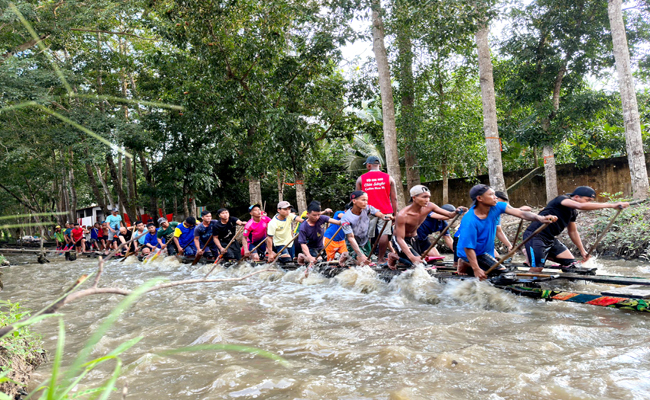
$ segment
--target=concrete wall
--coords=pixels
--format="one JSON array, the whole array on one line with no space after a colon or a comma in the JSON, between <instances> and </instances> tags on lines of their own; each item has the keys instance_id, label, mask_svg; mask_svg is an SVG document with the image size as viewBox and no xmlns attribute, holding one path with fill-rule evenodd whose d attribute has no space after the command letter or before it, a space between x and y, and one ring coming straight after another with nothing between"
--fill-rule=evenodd
<instances>
[{"instance_id":1,"label":"concrete wall","mask_svg":"<svg viewBox=\"0 0 650 400\"><path fill-rule=\"evenodd\" d=\"M612 193L622 192L626 196L631 196L631 182L627 156L596 161L589 167L579 169L573 164L567 164L557 165L558 183L559 194L570 193L576 186L592 186L599 194L603 192ZM526 184L521 186L515 191L509 194L510 201L513 206L527 205L541 207L547 203L544 175L543 170ZM490 184L488 175L482 175L477 177L453 179L449 179L449 202L456 206L463 205L467 206L471 203L468 194L471 187L478 183ZM432 195L432 201L438 205L442 205L442 181L422 183L430 188ZM507 185L510 186L532 170L528 169L503 173ZM606 201L600 195L596 201ZM650 163L646 166L650 167Z\"/></svg>"}]
</instances>

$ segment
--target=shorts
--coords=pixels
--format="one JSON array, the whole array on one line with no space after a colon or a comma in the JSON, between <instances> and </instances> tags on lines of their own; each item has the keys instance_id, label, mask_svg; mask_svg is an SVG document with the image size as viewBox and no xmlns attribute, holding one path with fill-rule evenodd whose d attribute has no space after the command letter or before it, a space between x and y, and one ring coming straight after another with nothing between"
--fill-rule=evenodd
<instances>
[{"instance_id":1,"label":"shorts","mask_svg":"<svg viewBox=\"0 0 650 400\"><path fill-rule=\"evenodd\" d=\"M494 264L498 262L494 257L486 253L479 256L477 256L477 261L480 268L484 271L489 270ZM470 268L467 272L469 276L474 276L473 270ZM469 263L468 259L462 257L458 259L465 261L463 262Z\"/></svg>"},{"instance_id":2,"label":"shorts","mask_svg":"<svg viewBox=\"0 0 650 400\"><path fill-rule=\"evenodd\" d=\"M340 254L347 252L348 252L348 249L346 245L346 241L344 240L340 240L342 241L331 241L326 249L327 259L327 261L331 261L335 259L335 254L339 253ZM368 251L370 250L369 248Z\"/></svg>"},{"instance_id":3,"label":"shorts","mask_svg":"<svg viewBox=\"0 0 650 400\"><path fill-rule=\"evenodd\" d=\"M291 262L292 258L289 252L288 248L286 248L279 254L277 254L284 246L274 246L274 251L276 254L276 258L278 259L278 262L283 263Z\"/></svg>"},{"instance_id":4,"label":"shorts","mask_svg":"<svg viewBox=\"0 0 650 400\"><path fill-rule=\"evenodd\" d=\"M253 252L256 253L261 257L265 256L266 250L266 238L263 238L255 242L249 243L248 242L248 247L249 251L256 247L261 243L263 243Z\"/></svg>"},{"instance_id":5,"label":"shorts","mask_svg":"<svg viewBox=\"0 0 650 400\"><path fill-rule=\"evenodd\" d=\"M389 224L384 230L382 235L388 235L388 236L392 235L392 228L393 222L389 220L386 221L375 216L371 214L369 221L369 225L368 236L370 239L376 237L383 228L384 224ZM394 214L385 214L391 216Z\"/></svg>"},{"instance_id":6,"label":"shorts","mask_svg":"<svg viewBox=\"0 0 650 400\"><path fill-rule=\"evenodd\" d=\"M404 251L398 243L396 238L394 235L392 238L392 243L397 253L400 258L400 262L407 264L412 266L413 264L408 257L404 252ZM417 237L405 237L404 239L410 251L414 256L419 257L420 253L416 251L417 243Z\"/></svg>"},{"instance_id":7,"label":"shorts","mask_svg":"<svg viewBox=\"0 0 650 400\"><path fill-rule=\"evenodd\" d=\"M416 251L420 254L425 254L423 253L427 251L431 244L431 241L427 238L426 240L418 239L416 237L415 243L415 247Z\"/></svg>"},{"instance_id":8,"label":"shorts","mask_svg":"<svg viewBox=\"0 0 650 400\"><path fill-rule=\"evenodd\" d=\"M183 255L188 257L195 256L197 252L197 250L193 242L193 241L185 247Z\"/></svg>"},{"instance_id":9,"label":"shorts","mask_svg":"<svg viewBox=\"0 0 650 400\"><path fill-rule=\"evenodd\" d=\"M563 252L568 250L567 247L556 238L549 240L538 235L534 237L528 242L525 245L528 262L531 267L538 267L542 268L545 266L545 262L550 258L559 262L561 261L555 257ZM530 235L525 232L523 237L524 241ZM572 257L569 264L575 260Z\"/></svg>"},{"instance_id":10,"label":"shorts","mask_svg":"<svg viewBox=\"0 0 650 400\"><path fill-rule=\"evenodd\" d=\"M236 241L233 241L228 248L226 252L223 256L222 258L225 260L240 260L241 258L241 246L240 242ZM221 243L222 247L225 249L228 245L228 243Z\"/></svg>"},{"instance_id":11,"label":"shorts","mask_svg":"<svg viewBox=\"0 0 650 400\"><path fill-rule=\"evenodd\" d=\"M361 251L366 257L370 257L371 245L371 243L369 239L363 246L359 246ZM345 241L346 246L348 249L349 254L351 258L356 259L358 258L358 255L353 248L347 239Z\"/></svg>"},{"instance_id":12,"label":"shorts","mask_svg":"<svg viewBox=\"0 0 650 400\"><path fill-rule=\"evenodd\" d=\"M83 239L84 238L80 239L73 243L72 247L74 248L81 247L82 243ZM83 248L82 249L83 251Z\"/></svg>"}]
</instances>

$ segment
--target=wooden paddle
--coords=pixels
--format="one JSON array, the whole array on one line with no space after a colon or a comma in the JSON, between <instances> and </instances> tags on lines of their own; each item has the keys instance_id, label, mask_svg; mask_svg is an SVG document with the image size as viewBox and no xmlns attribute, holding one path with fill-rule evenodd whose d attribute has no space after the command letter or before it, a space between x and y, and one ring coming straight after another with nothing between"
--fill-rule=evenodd
<instances>
[{"instance_id":1,"label":"wooden paddle","mask_svg":"<svg viewBox=\"0 0 650 400\"><path fill-rule=\"evenodd\" d=\"M343 227L343 223L341 223L341 224L337 230L324 247L317 255L315 258L315 261L325 252L328 247L332 242L333 240ZM310 263L305 272L305 277L308 277L310 271L313 267L314 263ZM384 227L387 225L385 223Z\"/></svg>"},{"instance_id":2,"label":"wooden paddle","mask_svg":"<svg viewBox=\"0 0 650 400\"><path fill-rule=\"evenodd\" d=\"M249 250L249 251L251 254L257 250L261 245L265 243L268 237L268 233L263 240L259 243L252 249ZM244 258L246 258L245 255Z\"/></svg>"},{"instance_id":3,"label":"wooden paddle","mask_svg":"<svg viewBox=\"0 0 650 400\"><path fill-rule=\"evenodd\" d=\"M539 233L548 227L551 223L545 223L537 229L528 237L515 247L508 253L506 255L502 256L500 260L491 266L485 273L487 276L506 260L513 256L518 250Z\"/></svg>"},{"instance_id":4,"label":"wooden paddle","mask_svg":"<svg viewBox=\"0 0 650 400\"><path fill-rule=\"evenodd\" d=\"M427 254L436 246L438 242L446 233L449 229L457 220L462 214L457 214L452 220L437 236L426 251L421 254L421 257L425 258Z\"/></svg>"},{"instance_id":5,"label":"wooden paddle","mask_svg":"<svg viewBox=\"0 0 650 400\"><path fill-rule=\"evenodd\" d=\"M620 206L619 206L617 211L608 224L605 228L597 238L588 251L586 256L582 258L584 259L582 260L589 258L589 257L596 248L596 247L604 237L615 221L622 211L624 209Z\"/></svg>"},{"instance_id":6,"label":"wooden paddle","mask_svg":"<svg viewBox=\"0 0 650 400\"><path fill-rule=\"evenodd\" d=\"M513 248L515 246L522 229L524 221L523 218L519 223L516 233L513 239L512 244Z\"/></svg>"},{"instance_id":7,"label":"wooden paddle","mask_svg":"<svg viewBox=\"0 0 650 400\"><path fill-rule=\"evenodd\" d=\"M203 253L196 255L194 260L191 265L194 266L199 262L202 257ZM211 235L209 239L207 240L205 244L201 249L202 252L204 252L209 243L213 240L214 235Z\"/></svg>"},{"instance_id":8,"label":"wooden paddle","mask_svg":"<svg viewBox=\"0 0 650 400\"><path fill-rule=\"evenodd\" d=\"M205 275L204 279L206 279L214 270L225 255L232 244L239 235L243 230L245 226L241 226L237 231L224 250L220 252L219 256L218 256L213 265L213 268Z\"/></svg>"},{"instance_id":9,"label":"wooden paddle","mask_svg":"<svg viewBox=\"0 0 650 400\"><path fill-rule=\"evenodd\" d=\"M375 251L383 234L383 233L387 226L387 222L386 220L379 234L376 238L374 245L372 247L368 257L368 261L370 262L371 258Z\"/></svg>"},{"instance_id":10,"label":"wooden paddle","mask_svg":"<svg viewBox=\"0 0 650 400\"><path fill-rule=\"evenodd\" d=\"M123 262L131 255L135 254L135 252L130 251L131 246L129 246L129 251L127 251L125 255L119 262ZM129 243L133 242L141 237L146 235L147 232L146 231L142 234L134 237L133 235L135 235L135 231L134 233L133 231L132 238L129 242Z\"/></svg>"}]
</instances>

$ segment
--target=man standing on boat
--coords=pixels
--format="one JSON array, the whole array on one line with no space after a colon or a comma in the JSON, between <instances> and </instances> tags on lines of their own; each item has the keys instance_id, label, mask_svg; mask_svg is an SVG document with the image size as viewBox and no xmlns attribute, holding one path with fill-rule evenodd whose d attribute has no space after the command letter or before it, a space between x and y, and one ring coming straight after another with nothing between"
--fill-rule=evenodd
<instances>
[{"instance_id":1,"label":"man standing on boat","mask_svg":"<svg viewBox=\"0 0 650 400\"><path fill-rule=\"evenodd\" d=\"M630 204L626 202L608 203L599 203L593 202L597 195L593 188L585 186L579 186L571 194L561 195L551 200L538 215L556 215L558 219L533 238L525 245L529 265L531 266L530 272L541 272L548 258L558 263L565 268L571 268L576 261L566 246L556 238L566 227L569 236L580 252L584 262L590 259L583 245L575 222L577 217L577 210L589 211L607 208L627 208ZM524 240L534 232L541 224L533 222L523 234Z\"/></svg>"},{"instance_id":2,"label":"man standing on boat","mask_svg":"<svg viewBox=\"0 0 650 400\"><path fill-rule=\"evenodd\" d=\"M457 247L458 263L458 273L477 277L481 280L487 279L486 271L497 262L494 256L495 252L494 248L498 222L501 214L506 213L530 221L536 221L540 223L552 223L558 219L553 215L538 215L509 206L506 202L498 202L494 190L488 185L480 184L472 187L469 193L473 203L468 213L464 216L460 229L459 239Z\"/></svg>"},{"instance_id":3,"label":"man standing on boat","mask_svg":"<svg viewBox=\"0 0 650 400\"><path fill-rule=\"evenodd\" d=\"M422 259L415 249L417 246L417 231L419 227L431 212L451 218L467 210L465 207L460 207L453 212L450 212L438 206L430 201L430 191L426 186L420 185L416 185L410 189L410 195L412 199L412 203L400 211L397 215L395 223L396 227L392 243L398 255L391 253L389 256L389 268L395 269L398 257L403 262L415 265L422 263Z\"/></svg>"},{"instance_id":4,"label":"man standing on boat","mask_svg":"<svg viewBox=\"0 0 650 400\"><path fill-rule=\"evenodd\" d=\"M322 214L333 213L329 208L322 211L320 203L316 201L312 201L309 205L307 211L307 217L305 222L301 224L299 230L298 243L300 244L302 252L298 256L298 261L301 265L305 260L311 264L315 262L318 255L324 247L324 234L327 223L340 226L341 221Z\"/></svg>"},{"instance_id":5,"label":"man standing on boat","mask_svg":"<svg viewBox=\"0 0 650 400\"><path fill-rule=\"evenodd\" d=\"M381 164L379 158L375 156L369 156L365 163L368 172L360 176L356 182L356 190L365 192L368 196L368 205L373 207L385 215L392 216L398 211L397 200L396 184L393 178L388 174L381 171ZM385 223L387 225L383 232L382 237L378 238L379 242L378 247L378 262L380 265L385 263L385 255L389 242L389 238L392 233L392 220L385 220L372 216L370 220L369 235L371 239L375 237L376 231L380 233Z\"/></svg>"},{"instance_id":6,"label":"man standing on boat","mask_svg":"<svg viewBox=\"0 0 650 400\"><path fill-rule=\"evenodd\" d=\"M242 221L235 217L231 217L228 210L224 208L217 210L219 218L218 220L213 222L213 238L214 244L218 247L220 254L224 252L231 240L236 234L237 230L237 226L245 225L245 222ZM239 242L235 239L230 246L222 258L225 260L241 260L241 247Z\"/></svg>"},{"instance_id":7,"label":"man standing on boat","mask_svg":"<svg viewBox=\"0 0 650 400\"><path fill-rule=\"evenodd\" d=\"M117 239L119 235L120 229L122 225L122 218L119 214L118 208L114 208L111 214L106 219L109 231L109 235L108 242L111 244L112 248L116 249L118 245L118 241Z\"/></svg>"}]
</instances>

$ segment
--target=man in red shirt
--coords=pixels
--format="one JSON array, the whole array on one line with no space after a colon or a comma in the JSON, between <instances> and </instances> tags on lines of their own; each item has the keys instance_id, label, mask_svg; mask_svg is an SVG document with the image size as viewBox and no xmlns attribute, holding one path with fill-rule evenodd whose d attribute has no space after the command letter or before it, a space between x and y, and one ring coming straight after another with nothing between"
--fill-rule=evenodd
<instances>
[{"instance_id":1,"label":"man in red shirt","mask_svg":"<svg viewBox=\"0 0 650 400\"><path fill-rule=\"evenodd\" d=\"M85 252L85 246L84 229L80 227L80 223L75 223L73 229L71 233L73 244L78 255L80 248L82 253Z\"/></svg>"},{"instance_id":2,"label":"man in red shirt","mask_svg":"<svg viewBox=\"0 0 650 400\"><path fill-rule=\"evenodd\" d=\"M368 194L368 205L372 206L377 209L383 214L392 216L399 211L397 207L397 193L394 179L388 174L381 171L381 163L378 157L374 156L369 156L365 163L368 172L360 176L356 182L356 190L361 190ZM386 251L389 243L389 238L392 233L392 222L372 216L370 220L369 233L369 239L376 236L375 230L381 231L385 223L388 224L384 230L381 238L379 238L378 251L378 264L384 264Z\"/></svg>"}]
</instances>

